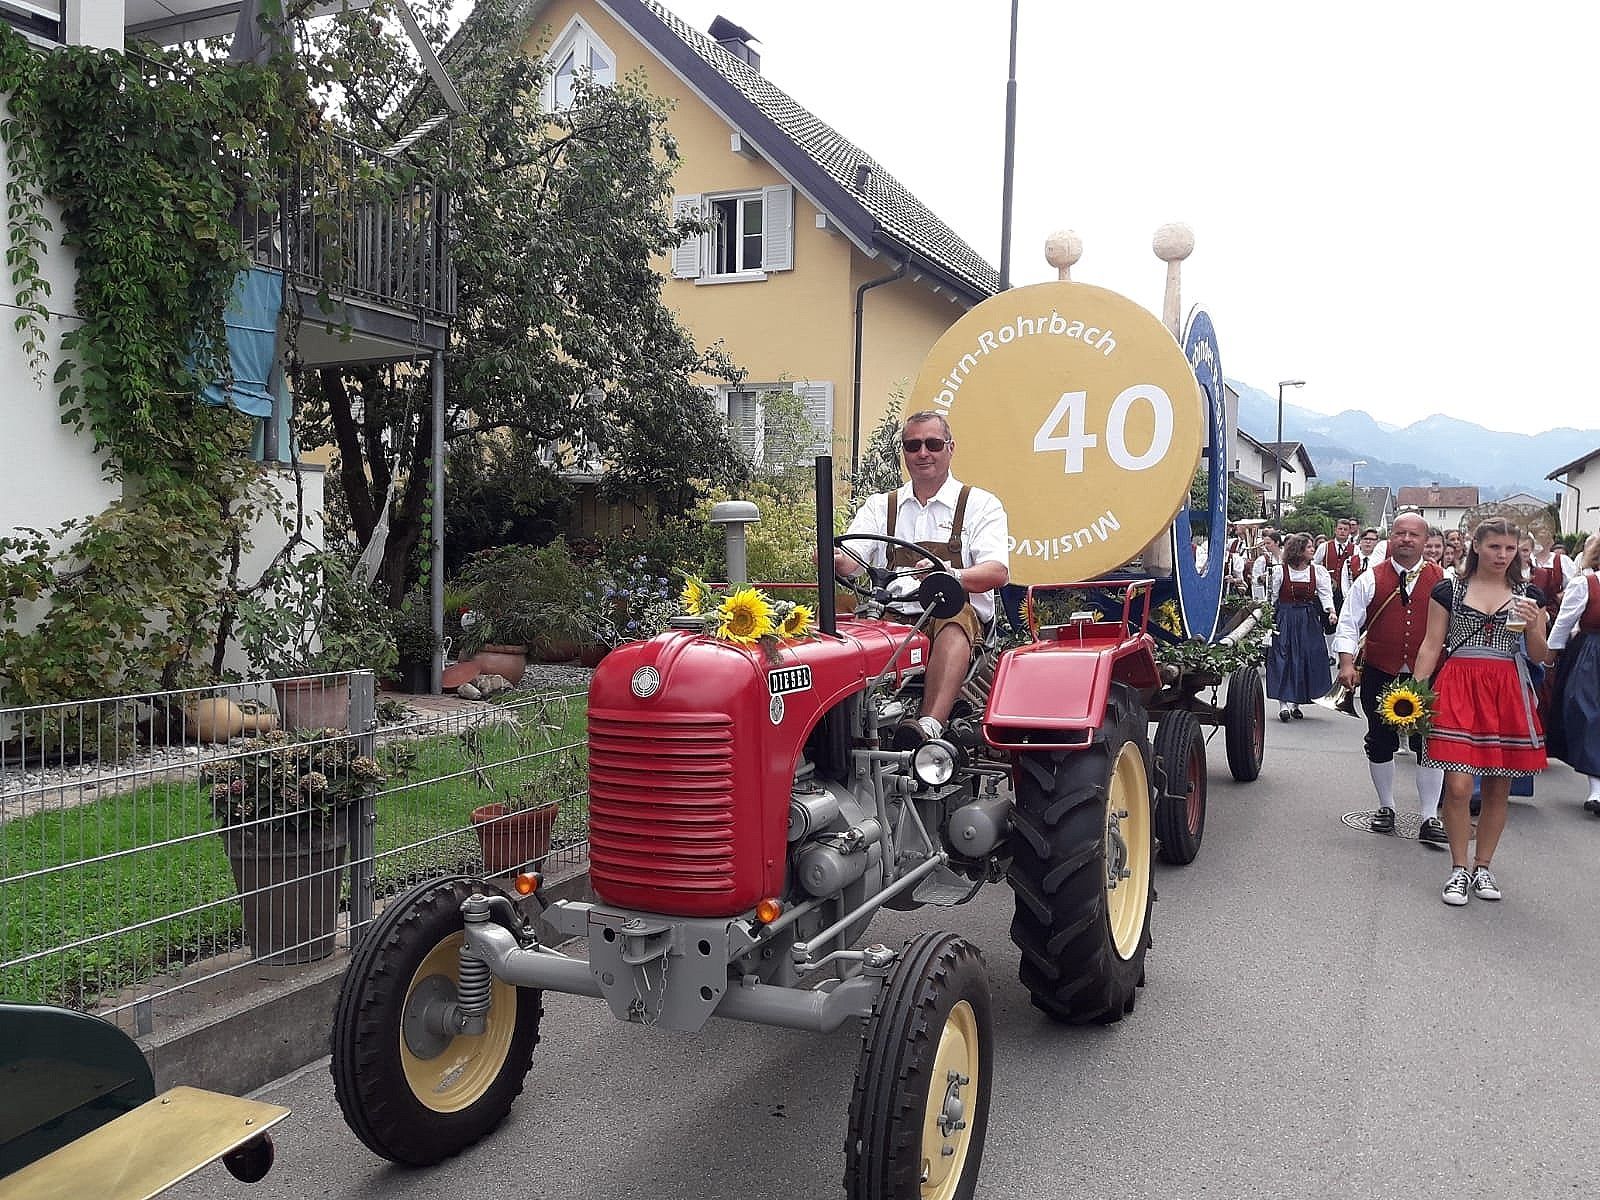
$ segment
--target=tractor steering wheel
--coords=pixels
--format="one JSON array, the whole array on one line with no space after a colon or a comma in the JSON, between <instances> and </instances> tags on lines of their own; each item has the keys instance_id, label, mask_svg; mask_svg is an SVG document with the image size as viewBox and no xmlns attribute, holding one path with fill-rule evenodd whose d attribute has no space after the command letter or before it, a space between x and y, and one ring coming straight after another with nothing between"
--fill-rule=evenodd
<instances>
[{"instance_id":1,"label":"tractor steering wheel","mask_svg":"<svg viewBox=\"0 0 1600 1200\"><path fill-rule=\"evenodd\" d=\"M871 599L876 591L883 589L895 578L924 576L934 571L947 570L946 565L919 545L888 535L862 533L839 535L834 538L834 546L864 570L861 574L836 577L859 596ZM888 548L898 548L908 550L918 555L926 564L906 568L878 567L872 565L845 543L858 540L877 542Z\"/></svg>"}]
</instances>

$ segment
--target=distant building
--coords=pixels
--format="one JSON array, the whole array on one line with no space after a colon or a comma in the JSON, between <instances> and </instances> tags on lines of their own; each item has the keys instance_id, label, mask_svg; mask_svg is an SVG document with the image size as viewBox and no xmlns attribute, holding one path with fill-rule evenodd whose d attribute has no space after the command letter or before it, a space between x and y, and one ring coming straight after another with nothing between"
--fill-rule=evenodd
<instances>
[{"instance_id":1,"label":"distant building","mask_svg":"<svg viewBox=\"0 0 1600 1200\"><path fill-rule=\"evenodd\" d=\"M1425 486L1400 487L1396 501L1396 513L1414 512L1422 516L1428 523L1443 530L1460 529L1466 513L1480 503L1479 488L1475 486L1441 486L1435 483Z\"/></svg>"},{"instance_id":2,"label":"distant building","mask_svg":"<svg viewBox=\"0 0 1600 1200\"><path fill-rule=\"evenodd\" d=\"M1600 524L1596 514L1600 511L1600 448L1596 448L1584 456L1555 469L1546 478L1563 485L1559 501L1562 532L1593 532Z\"/></svg>"},{"instance_id":3,"label":"distant building","mask_svg":"<svg viewBox=\"0 0 1600 1200\"><path fill-rule=\"evenodd\" d=\"M1546 506L1552 503L1552 498L1547 496L1538 496L1528 492L1515 492L1500 499L1499 503L1514 505Z\"/></svg>"},{"instance_id":4,"label":"distant building","mask_svg":"<svg viewBox=\"0 0 1600 1200\"><path fill-rule=\"evenodd\" d=\"M1269 452L1276 455L1283 465L1279 486L1284 512L1292 511L1297 499L1304 494L1317 473L1307 451L1301 442L1264 442Z\"/></svg>"},{"instance_id":5,"label":"distant building","mask_svg":"<svg viewBox=\"0 0 1600 1200\"><path fill-rule=\"evenodd\" d=\"M1234 456L1232 460L1233 476L1236 481L1256 492L1264 504L1273 487L1273 472L1277 457L1264 443L1258 441L1242 429L1236 429L1233 444Z\"/></svg>"},{"instance_id":6,"label":"distant building","mask_svg":"<svg viewBox=\"0 0 1600 1200\"><path fill-rule=\"evenodd\" d=\"M1375 528L1386 531L1392 524L1396 515L1396 504L1393 490L1387 486L1364 486L1356 488L1356 499L1362 510L1362 528Z\"/></svg>"}]
</instances>

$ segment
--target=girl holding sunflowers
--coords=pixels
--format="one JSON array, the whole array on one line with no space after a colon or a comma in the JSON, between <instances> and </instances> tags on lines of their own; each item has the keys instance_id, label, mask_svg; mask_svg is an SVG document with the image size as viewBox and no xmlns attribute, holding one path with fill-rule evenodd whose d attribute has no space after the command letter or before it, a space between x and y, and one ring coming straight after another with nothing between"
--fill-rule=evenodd
<instances>
[{"instance_id":1,"label":"girl holding sunflowers","mask_svg":"<svg viewBox=\"0 0 1600 1200\"><path fill-rule=\"evenodd\" d=\"M1473 535L1459 579L1440 582L1433 591L1427 633L1415 665L1418 678L1432 678L1436 694L1422 765L1445 770L1443 813L1453 868L1441 895L1446 905L1466 905L1469 894L1484 900L1499 900L1503 894L1489 866L1506 823L1508 794L1513 778L1529 777L1546 766L1545 742L1525 664L1519 655L1525 637L1529 657L1542 662L1548 655L1542 598L1524 581L1518 557L1518 529L1502 517L1480 522ZM1469 809L1474 777L1480 780L1482 799L1471 871L1468 856L1473 834Z\"/></svg>"}]
</instances>

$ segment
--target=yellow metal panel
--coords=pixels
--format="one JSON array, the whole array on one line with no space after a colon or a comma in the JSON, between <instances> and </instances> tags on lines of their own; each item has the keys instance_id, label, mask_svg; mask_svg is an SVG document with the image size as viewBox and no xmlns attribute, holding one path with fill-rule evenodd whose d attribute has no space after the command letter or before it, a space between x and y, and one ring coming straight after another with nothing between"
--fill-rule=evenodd
<instances>
[{"instance_id":1,"label":"yellow metal panel","mask_svg":"<svg viewBox=\"0 0 1600 1200\"><path fill-rule=\"evenodd\" d=\"M149 1200L202 1167L272 1127L290 1113L286 1108L187 1087L177 1087L116 1119L44 1159L0 1180L0 1200L75 1200L89 1194L100 1200Z\"/></svg>"}]
</instances>

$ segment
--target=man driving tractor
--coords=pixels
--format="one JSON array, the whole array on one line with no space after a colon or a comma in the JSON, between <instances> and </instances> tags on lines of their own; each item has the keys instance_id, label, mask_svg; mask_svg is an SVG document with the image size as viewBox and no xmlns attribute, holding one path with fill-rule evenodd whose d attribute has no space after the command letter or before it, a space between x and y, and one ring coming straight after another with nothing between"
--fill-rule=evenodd
<instances>
[{"instance_id":1,"label":"man driving tractor","mask_svg":"<svg viewBox=\"0 0 1600 1200\"><path fill-rule=\"evenodd\" d=\"M950 474L954 443L946 418L935 410L913 412L903 424L901 447L910 481L891 493L872 495L857 511L846 534L886 535L917 544L952 571L969 597L966 606L952 618L932 620L929 630L931 649L926 669L921 717L895 734L896 748L909 749L922 740L941 736L968 668L974 647L982 644L994 619L994 591L1009 581L1009 535L1006 511L994 493L962 483ZM893 548L887 566L909 569L928 562L907 549ZM854 576L863 568L847 554L835 550L835 570L842 576ZM875 543L863 555L874 566L883 566L884 546ZM894 607L914 614L922 611L915 601L900 600Z\"/></svg>"}]
</instances>

